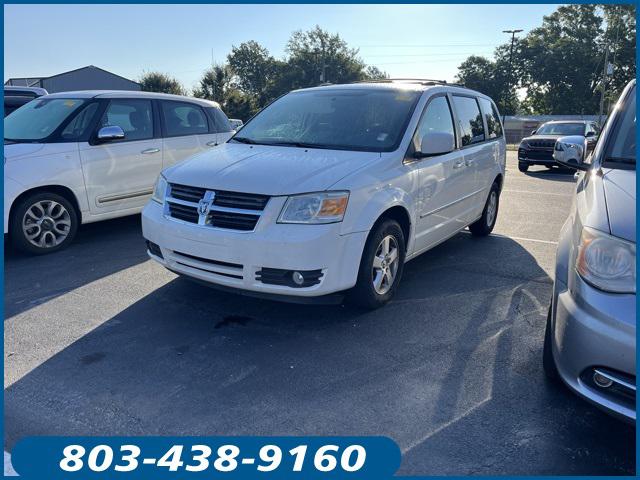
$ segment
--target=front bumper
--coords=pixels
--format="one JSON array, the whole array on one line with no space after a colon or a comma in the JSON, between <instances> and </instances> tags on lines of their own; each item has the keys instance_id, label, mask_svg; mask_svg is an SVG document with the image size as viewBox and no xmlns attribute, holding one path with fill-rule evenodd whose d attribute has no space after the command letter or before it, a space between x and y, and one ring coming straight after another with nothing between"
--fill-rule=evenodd
<instances>
[{"instance_id":1,"label":"front bumper","mask_svg":"<svg viewBox=\"0 0 640 480\"><path fill-rule=\"evenodd\" d=\"M180 221L164 216L162 206L151 200L142 212L142 228L144 238L158 245L163 258L149 253L152 258L174 272L211 284L253 292L291 297L318 297L349 289L355 285L361 257L368 232L360 232L343 235L339 232L342 224L307 225L277 224L275 220L281 208L266 208L254 232L243 232L198 225ZM264 268L297 271L322 271L320 282L308 287L266 284L259 280L260 272Z\"/></svg>"},{"instance_id":2,"label":"front bumper","mask_svg":"<svg viewBox=\"0 0 640 480\"><path fill-rule=\"evenodd\" d=\"M591 287L577 275L573 275L570 288L557 280L554 290L552 309L553 334L552 339L553 356L561 378L574 392L608 412L632 423L636 421L635 396L636 354L636 295L609 294ZM612 388L600 388L591 381L595 370L611 373L634 388L625 388L625 394L620 393L622 389Z\"/></svg>"},{"instance_id":3,"label":"front bumper","mask_svg":"<svg viewBox=\"0 0 640 480\"><path fill-rule=\"evenodd\" d=\"M553 157L553 149L527 149L520 147L518 150L518 161L524 163L531 165L553 165L556 163Z\"/></svg>"}]
</instances>

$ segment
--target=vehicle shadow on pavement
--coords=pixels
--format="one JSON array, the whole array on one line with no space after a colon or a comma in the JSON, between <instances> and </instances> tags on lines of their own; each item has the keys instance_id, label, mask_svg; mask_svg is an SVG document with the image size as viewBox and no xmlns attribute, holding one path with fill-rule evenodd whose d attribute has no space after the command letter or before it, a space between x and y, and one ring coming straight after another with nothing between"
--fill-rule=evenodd
<instances>
[{"instance_id":1,"label":"vehicle shadow on pavement","mask_svg":"<svg viewBox=\"0 0 640 480\"><path fill-rule=\"evenodd\" d=\"M552 180L558 182L575 183L574 175L575 171L567 168L555 167L550 169L544 168L536 170L530 170L523 174L533 178Z\"/></svg>"},{"instance_id":2,"label":"vehicle shadow on pavement","mask_svg":"<svg viewBox=\"0 0 640 480\"><path fill-rule=\"evenodd\" d=\"M141 234L140 215L136 215L112 220L88 224L80 226L74 242L65 250L42 256L27 255L16 251L6 242L4 259L5 291L5 320L38 305L99 279L148 260L145 244Z\"/></svg>"},{"instance_id":3,"label":"vehicle shadow on pavement","mask_svg":"<svg viewBox=\"0 0 640 480\"><path fill-rule=\"evenodd\" d=\"M492 236L480 240L463 233L407 264L397 299L381 310L366 312L342 306L303 306L278 303L222 293L177 277L56 353L5 389L5 443L9 448L25 435L387 435L394 439L405 453L401 474L618 474L635 472L635 440L633 429L611 419L562 389L548 385L541 370L541 356L546 310L551 290L551 280L528 251L509 238Z\"/></svg>"}]
</instances>

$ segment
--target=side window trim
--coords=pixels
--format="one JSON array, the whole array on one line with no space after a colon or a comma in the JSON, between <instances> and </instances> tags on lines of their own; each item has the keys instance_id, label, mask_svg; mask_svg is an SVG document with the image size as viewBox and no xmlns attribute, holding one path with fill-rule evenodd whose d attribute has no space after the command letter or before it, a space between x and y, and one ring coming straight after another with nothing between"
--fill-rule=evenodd
<instances>
[{"instance_id":1,"label":"side window trim","mask_svg":"<svg viewBox=\"0 0 640 480\"><path fill-rule=\"evenodd\" d=\"M454 131L454 143L455 147L454 151L459 149L458 139L460 135L456 125L456 121L451 103L450 94L449 92L442 92L431 95L421 112L415 128L410 138L410 142L404 157L403 163L407 164L412 163L420 162L427 159L428 157L420 159L412 158L414 141L428 108L435 99L442 97L446 99Z\"/></svg>"},{"instance_id":2,"label":"side window trim","mask_svg":"<svg viewBox=\"0 0 640 480\"><path fill-rule=\"evenodd\" d=\"M203 107L193 102L177 100L159 100L159 115L161 118L161 134L163 138L175 138L217 133L216 131L212 131L211 120ZM169 135L166 124L164 114L164 109L166 103L171 103L184 104L200 110L207 123L207 132L192 133L188 133L176 135Z\"/></svg>"}]
</instances>

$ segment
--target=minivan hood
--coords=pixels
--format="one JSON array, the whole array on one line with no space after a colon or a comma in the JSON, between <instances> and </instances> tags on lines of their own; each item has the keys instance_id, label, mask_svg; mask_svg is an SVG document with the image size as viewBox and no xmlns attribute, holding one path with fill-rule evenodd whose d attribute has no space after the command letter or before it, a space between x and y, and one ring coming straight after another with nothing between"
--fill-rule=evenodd
<instances>
[{"instance_id":1,"label":"minivan hood","mask_svg":"<svg viewBox=\"0 0 640 480\"><path fill-rule=\"evenodd\" d=\"M607 210L611 232L612 235L625 239L629 241L636 242L636 174L635 170L610 169L603 174L603 181Z\"/></svg>"},{"instance_id":2,"label":"minivan hood","mask_svg":"<svg viewBox=\"0 0 640 480\"><path fill-rule=\"evenodd\" d=\"M169 182L212 189L263 194L274 196L319 191L327 189L344 177L375 160L380 158L380 154L375 152L360 152L276 146L252 145L226 143L209 151L193 156L188 160L166 170L165 175Z\"/></svg>"},{"instance_id":3,"label":"minivan hood","mask_svg":"<svg viewBox=\"0 0 640 480\"><path fill-rule=\"evenodd\" d=\"M9 161L23 157L28 156L36 155L45 148L45 144L41 143L4 143L4 155L7 161Z\"/></svg>"}]
</instances>

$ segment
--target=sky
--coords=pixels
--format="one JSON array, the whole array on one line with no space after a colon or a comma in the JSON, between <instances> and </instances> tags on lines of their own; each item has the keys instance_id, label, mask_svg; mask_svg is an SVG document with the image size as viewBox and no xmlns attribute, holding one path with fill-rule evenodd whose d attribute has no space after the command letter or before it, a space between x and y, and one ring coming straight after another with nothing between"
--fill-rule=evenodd
<instances>
[{"instance_id":1,"label":"sky","mask_svg":"<svg viewBox=\"0 0 640 480\"><path fill-rule=\"evenodd\" d=\"M378 66L392 77L430 78L452 81L461 62L471 54L492 57L494 47L510 39L502 30L524 29L522 35L541 24L543 16L552 13L558 6L548 4L526 5L364 5L53 5L8 5L4 4L4 80L13 77L49 76L91 64L136 81L147 71L160 71L175 76L186 88L193 88L204 70L213 62L222 63L233 46L252 39L266 47L273 56L280 58L285 55L286 42L293 31L310 29L317 25L341 36L350 46L358 49L365 63Z\"/></svg>"}]
</instances>

